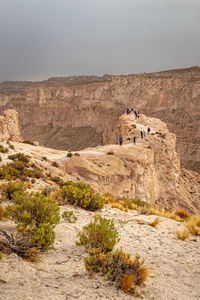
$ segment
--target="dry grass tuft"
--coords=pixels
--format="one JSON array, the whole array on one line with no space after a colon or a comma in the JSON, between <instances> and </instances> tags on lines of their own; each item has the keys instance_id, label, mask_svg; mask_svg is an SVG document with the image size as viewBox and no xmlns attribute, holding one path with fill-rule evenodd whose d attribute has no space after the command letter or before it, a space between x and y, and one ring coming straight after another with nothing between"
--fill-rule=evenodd
<instances>
[{"instance_id":1,"label":"dry grass tuft","mask_svg":"<svg viewBox=\"0 0 200 300\"><path fill-rule=\"evenodd\" d=\"M200 230L199 225L198 227L199 221L198 216L191 216L185 223L186 228L188 229L190 233L197 236L200 235Z\"/></svg>"},{"instance_id":2,"label":"dry grass tuft","mask_svg":"<svg viewBox=\"0 0 200 300\"><path fill-rule=\"evenodd\" d=\"M177 228L176 232L178 240L179 239L184 240L190 237L190 234L189 232L185 227L183 231L181 231Z\"/></svg>"},{"instance_id":3,"label":"dry grass tuft","mask_svg":"<svg viewBox=\"0 0 200 300\"><path fill-rule=\"evenodd\" d=\"M117 208L123 211L126 210L120 203L116 202L114 203L112 203L111 208Z\"/></svg>"},{"instance_id":4,"label":"dry grass tuft","mask_svg":"<svg viewBox=\"0 0 200 300\"><path fill-rule=\"evenodd\" d=\"M102 196L105 200L107 204L110 203L114 203L115 201L114 196L113 195L109 193L106 193L103 195Z\"/></svg>"},{"instance_id":5,"label":"dry grass tuft","mask_svg":"<svg viewBox=\"0 0 200 300\"><path fill-rule=\"evenodd\" d=\"M130 291L134 283L134 278L133 274L128 273L130 274L128 274L126 273L121 277L120 281L121 279L121 289L126 292Z\"/></svg>"},{"instance_id":6,"label":"dry grass tuft","mask_svg":"<svg viewBox=\"0 0 200 300\"><path fill-rule=\"evenodd\" d=\"M157 217L156 217L153 222L149 223L149 225L153 227L157 227L158 223L159 225L160 219Z\"/></svg>"},{"instance_id":7,"label":"dry grass tuft","mask_svg":"<svg viewBox=\"0 0 200 300\"><path fill-rule=\"evenodd\" d=\"M183 209L178 209L173 213L183 219L186 219L190 217L190 215Z\"/></svg>"}]
</instances>

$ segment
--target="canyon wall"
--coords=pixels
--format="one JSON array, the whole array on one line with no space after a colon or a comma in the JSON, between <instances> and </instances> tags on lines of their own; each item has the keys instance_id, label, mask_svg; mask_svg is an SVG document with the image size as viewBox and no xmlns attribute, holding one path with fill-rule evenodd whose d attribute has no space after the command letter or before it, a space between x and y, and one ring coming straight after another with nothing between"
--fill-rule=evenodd
<instances>
[{"instance_id":1,"label":"canyon wall","mask_svg":"<svg viewBox=\"0 0 200 300\"><path fill-rule=\"evenodd\" d=\"M78 80L72 78L67 81L59 79L53 79L38 83L24 83L20 85L20 82L8 83L4 83L0 84L0 112L8 108L13 108L18 111L24 138L29 138L43 145L59 149L66 149L79 150L89 146L94 146L118 142L118 118L128 106L149 116L157 117L166 122L170 131L176 134L177 138L177 151L181 158L181 162L182 166L200 172L200 67L193 67L193 68L155 73L123 76L111 76L99 78L96 81L94 77Z\"/></svg>"},{"instance_id":2,"label":"canyon wall","mask_svg":"<svg viewBox=\"0 0 200 300\"><path fill-rule=\"evenodd\" d=\"M0 140L1 142L8 141L15 141L20 142L22 141L21 128L18 118L18 113L14 110L6 110L0 117Z\"/></svg>"}]
</instances>

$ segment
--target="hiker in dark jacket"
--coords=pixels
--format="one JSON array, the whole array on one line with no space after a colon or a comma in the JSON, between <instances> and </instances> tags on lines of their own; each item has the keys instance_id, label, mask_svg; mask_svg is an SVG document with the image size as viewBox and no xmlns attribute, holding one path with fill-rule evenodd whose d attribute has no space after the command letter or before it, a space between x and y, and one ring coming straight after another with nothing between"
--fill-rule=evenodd
<instances>
[{"instance_id":1,"label":"hiker in dark jacket","mask_svg":"<svg viewBox=\"0 0 200 300\"><path fill-rule=\"evenodd\" d=\"M143 131L140 131L141 137L143 140Z\"/></svg>"},{"instance_id":2,"label":"hiker in dark jacket","mask_svg":"<svg viewBox=\"0 0 200 300\"><path fill-rule=\"evenodd\" d=\"M136 137L134 135L133 142L135 145L136 143Z\"/></svg>"},{"instance_id":3,"label":"hiker in dark jacket","mask_svg":"<svg viewBox=\"0 0 200 300\"><path fill-rule=\"evenodd\" d=\"M149 135L151 129L148 127L147 131Z\"/></svg>"}]
</instances>

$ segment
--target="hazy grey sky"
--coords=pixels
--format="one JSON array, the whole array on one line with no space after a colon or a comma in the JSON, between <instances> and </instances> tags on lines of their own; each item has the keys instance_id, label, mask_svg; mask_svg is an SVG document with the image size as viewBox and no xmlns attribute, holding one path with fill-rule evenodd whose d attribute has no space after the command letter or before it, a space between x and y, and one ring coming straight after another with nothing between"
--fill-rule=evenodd
<instances>
[{"instance_id":1,"label":"hazy grey sky","mask_svg":"<svg viewBox=\"0 0 200 300\"><path fill-rule=\"evenodd\" d=\"M87 74L123 74L154 71L196 65L200 65L200 0L0 0L0 80L37 80L53 76Z\"/></svg>"}]
</instances>

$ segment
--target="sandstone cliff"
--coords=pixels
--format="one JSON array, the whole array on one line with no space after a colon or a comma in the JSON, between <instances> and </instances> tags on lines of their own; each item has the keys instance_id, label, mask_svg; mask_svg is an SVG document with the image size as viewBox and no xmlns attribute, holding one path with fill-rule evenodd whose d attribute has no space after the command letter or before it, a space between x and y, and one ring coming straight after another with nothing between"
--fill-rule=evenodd
<instances>
[{"instance_id":1,"label":"sandstone cliff","mask_svg":"<svg viewBox=\"0 0 200 300\"><path fill-rule=\"evenodd\" d=\"M26 153L35 159L42 165L45 170L53 176L60 176L65 178L65 180L80 181L91 184L93 188L101 193L112 193L117 199L124 198L134 199L138 198L171 210L181 207L193 213L199 213L200 209L200 174L180 168L180 161L179 156L176 152L176 138L174 134L169 132L164 122L154 118L149 118L142 114L138 120L133 113L129 115L124 114L119 118L117 127L119 136L123 135L123 145L113 144L89 148L79 151L70 158L67 157L67 152L38 146L37 147L26 144L15 143L15 151ZM53 168L51 164L52 160L57 161L61 168ZM140 132L144 130L146 134L142 140ZM136 138L136 144L132 143L134 135ZM152 130L147 134L148 127ZM46 160L42 160L45 156Z\"/></svg>"},{"instance_id":2,"label":"sandstone cliff","mask_svg":"<svg viewBox=\"0 0 200 300\"><path fill-rule=\"evenodd\" d=\"M0 116L0 140L1 142L6 141L10 141L8 140L15 141L22 141L21 130L21 129L18 118L18 113L14 110L6 110L5 112L4 110L3 116Z\"/></svg>"},{"instance_id":3,"label":"sandstone cliff","mask_svg":"<svg viewBox=\"0 0 200 300\"><path fill-rule=\"evenodd\" d=\"M79 150L89 146L96 146L100 144L116 143L118 136L117 126L118 118L127 106L133 107L150 116L158 117L167 123L168 127L177 137L177 151L181 158L181 164L186 167L198 171L200 171L200 97L200 67L193 67L193 68L155 73L124 76L106 76L102 78L75 78L71 77L65 80L63 78L53 79L39 83L18 82L10 83L2 83L0 86L0 110L2 111L6 108L14 108L18 111L24 137L39 141L41 144L59 149L66 149L69 147L74 150Z\"/></svg>"}]
</instances>

